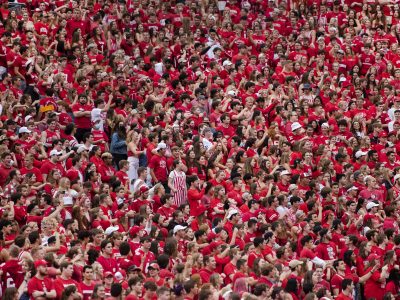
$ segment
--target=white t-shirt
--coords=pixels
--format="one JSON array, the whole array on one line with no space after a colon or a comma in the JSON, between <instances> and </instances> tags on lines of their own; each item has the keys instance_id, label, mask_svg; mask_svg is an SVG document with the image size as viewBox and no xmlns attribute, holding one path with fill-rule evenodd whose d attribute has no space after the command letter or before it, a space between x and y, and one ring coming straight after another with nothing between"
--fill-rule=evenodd
<instances>
[{"instance_id":1,"label":"white t-shirt","mask_svg":"<svg viewBox=\"0 0 400 300\"><path fill-rule=\"evenodd\" d=\"M91 112L91 120L93 124L97 124L96 123L99 125L97 129L103 131L104 131L105 113L99 108L93 108Z\"/></svg>"}]
</instances>

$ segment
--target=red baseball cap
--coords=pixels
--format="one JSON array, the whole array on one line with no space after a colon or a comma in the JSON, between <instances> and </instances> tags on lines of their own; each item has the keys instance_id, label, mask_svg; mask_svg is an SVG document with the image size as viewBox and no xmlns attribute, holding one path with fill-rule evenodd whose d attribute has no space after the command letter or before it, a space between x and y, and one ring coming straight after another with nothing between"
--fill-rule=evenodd
<instances>
[{"instance_id":1,"label":"red baseball cap","mask_svg":"<svg viewBox=\"0 0 400 300\"><path fill-rule=\"evenodd\" d=\"M139 191L141 194L147 192L149 189L146 185L142 185L139 190Z\"/></svg>"},{"instance_id":2,"label":"red baseball cap","mask_svg":"<svg viewBox=\"0 0 400 300\"><path fill-rule=\"evenodd\" d=\"M367 260L370 261L375 260L380 258L377 254L373 253L372 253L368 256Z\"/></svg>"},{"instance_id":3,"label":"red baseball cap","mask_svg":"<svg viewBox=\"0 0 400 300\"><path fill-rule=\"evenodd\" d=\"M47 268L47 263L46 261L42 259L43 260L39 260L35 261L34 265L36 269L37 268L40 266L46 266Z\"/></svg>"},{"instance_id":4,"label":"red baseball cap","mask_svg":"<svg viewBox=\"0 0 400 300\"><path fill-rule=\"evenodd\" d=\"M162 278L173 278L175 277L173 273L165 269L161 269L163 270L160 270L159 276Z\"/></svg>"},{"instance_id":5,"label":"red baseball cap","mask_svg":"<svg viewBox=\"0 0 400 300\"><path fill-rule=\"evenodd\" d=\"M381 131L379 134L379 137L387 137L388 135L385 131Z\"/></svg>"},{"instance_id":6,"label":"red baseball cap","mask_svg":"<svg viewBox=\"0 0 400 300\"><path fill-rule=\"evenodd\" d=\"M111 277L109 276L114 277L113 273L109 271L105 271L107 272L104 272L104 278Z\"/></svg>"},{"instance_id":7,"label":"red baseball cap","mask_svg":"<svg viewBox=\"0 0 400 300\"><path fill-rule=\"evenodd\" d=\"M145 229L141 226L133 226L130 230L130 232L129 230L130 235L134 236L138 234L140 230L141 230Z\"/></svg>"}]
</instances>

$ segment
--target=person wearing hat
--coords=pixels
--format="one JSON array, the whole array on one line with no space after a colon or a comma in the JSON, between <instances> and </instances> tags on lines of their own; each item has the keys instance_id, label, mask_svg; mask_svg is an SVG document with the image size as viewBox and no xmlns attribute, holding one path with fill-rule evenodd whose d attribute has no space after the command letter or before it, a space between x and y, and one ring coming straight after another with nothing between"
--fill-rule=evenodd
<instances>
[{"instance_id":1,"label":"person wearing hat","mask_svg":"<svg viewBox=\"0 0 400 300\"><path fill-rule=\"evenodd\" d=\"M36 275L30 279L27 285L27 292L29 296L35 299L38 298L53 299L57 297L56 291L54 288L53 281L48 275L47 262L42 259L33 262L36 270Z\"/></svg>"},{"instance_id":2,"label":"person wearing hat","mask_svg":"<svg viewBox=\"0 0 400 300\"><path fill-rule=\"evenodd\" d=\"M289 278L299 278L301 273L302 273L303 265L306 263L302 260L300 260L294 259L290 261L288 266L289 266L291 273L289 276Z\"/></svg>"},{"instance_id":3,"label":"person wearing hat","mask_svg":"<svg viewBox=\"0 0 400 300\"><path fill-rule=\"evenodd\" d=\"M353 185L350 185L346 187L346 191L345 195L347 200L356 201L357 199L358 191L359 191L358 187L357 187Z\"/></svg>"},{"instance_id":4,"label":"person wearing hat","mask_svg":"<svg viewBox=\"0 0 400 300\"><path fill-rule=\"evenodd\" d=\"M20 127L18 131L18 134L19 138L16 142L16 143L21 144L22 147L25 151L29 149L28 148L32 146L37 142L34 138L36 135L32 138L31 135L32 131L30 130L26 127Z\"/></svg>"},{"instance_id":5,"label":"person wearing hat","mask_svg":"<svg viewBox=\"0 0 400 300\"><path fill-rule=\"evenodd\" d=\"M143 205L147 205L150 203L148 199L149 197L149 189L146 185L142 185L139 190L138 192L139 196L130 204L129 209L133 211L138 212L139 211L141 206Z\"/></svg>"},{"instance_id":6,"label":"person wearing hat","mask_svg":"<svg viewBox=\"0 0 400 300\"><path fill-rule=\"evenodd\" d=\"M309 83L305 83L300 91L299 100L300 101L299 103L303 102L303 101L307 103L313 103L315 98L315 95L311 93L312 89L311 85Z\"/></svg>"},{"instance_id":7,"label":"person wearing hat","mask_svg":"<svg viewBox=\"0 0 400 300\"><path fill-rule=\"evenodd\" d=\"M155 150L156 150L156 152L152 157L148 165L153 184L156 184L160 182L164 187L167 193L169 193L170 189L168 185L168 172L167 159L165 155L167 147L167 146L164 142L160 142L157 146Z\"/></svg>"},{"instance_id":8,"label":"person wearing hat","mask_svg":"<svg viewBox=\"0 0 400 300\"><path fill-rule=\"evenodd\" d=\"M103 281L106 295L110 295L112 284L113 286L114 280L114 273L108 271L104 271L103 274Z\"/></svg>"},{"instance_id":9,"label":"person wearing hat","mask_svg":"<svg viewBox=\"0 0 400 300\"><path fill-rule=\"evenodd\" d=\"M157 262L153 262L149 264L148 269L148 280L154 281L157 285L158 286L163 286L165 282L165 279L160 277L160 268Z\"/></svg>"},{"instance_id":10,"label":"person wearing hat","mask_svg":"<svg viewBox=\"0 0 400 300\"><path fill-rule=\"evenodd\" d=\"M241 217L238 210L234 209L232 209L228 211L226 215L227 221L224 226L224 228L228 233L229 237L232 238L234 226L238 224L241 218Z\"/></svg>"},{"instance_id":11,"label":"person wearing hat","mask_svg":"<svg viewBox=\"0 0 400 300\"><path fill-rule=\"evenodd\" d=\"M106 152L101 155L101 158L103 162L100 166L95 166L98 168L98 172L100 175L102 183L103 182L109 182L111 178L111 177L115 176L116 171L114 167L113 166L113 157L111 153L107 152Z\"/></svg>"},{"instance_id":12,"label":"person wearing hat","mask_svg":"<svg viewBox=\"0 0 400 300\"><path fill-rule=\"evenodd\" d=\"M62 176L65 176L65 170L61 164L60 159L63 155L63 153L54 149L49 152L50 159L44 161L42 165L40 170L42 174L43 183L44 182L46 182L47 177L51 170L55 169L59 170Z\"/></svg>"},{"instance_id":13,"label":"person wearing hat","mask_svg":"<svg viewBox=\"0 0 400 300\"><path fill-rule=\"evenodd\" d=\"M289 192L289 188L290 182L289 184L291 173L291 172L287 170L282 170L284 171L281 171L279 175L280 175L280 179L277 184L278 187L281 192L287 193Z\"/></svg>"},{"instance_id":14,"label":"person wearing hat","mask_svg":"<svg viewBox=\"0 0 400 300\"><path fill-rule=\"evenodd\" d=\"M288 141L292 143L297 142L303 140L307 138L304 134L304 130L302 126L299 122L295 122L291 124L291 133L288 134ZM294 112L292 113L296 113L296 114L298 113Z\"/></svg>"}]
</instances>

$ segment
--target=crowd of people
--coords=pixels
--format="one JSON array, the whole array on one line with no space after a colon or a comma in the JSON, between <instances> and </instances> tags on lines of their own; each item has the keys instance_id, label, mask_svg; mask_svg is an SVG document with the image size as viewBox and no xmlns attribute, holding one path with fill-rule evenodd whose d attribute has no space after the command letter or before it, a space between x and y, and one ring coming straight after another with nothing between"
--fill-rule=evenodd
<instances>
[{"instance_id":1,"label":"crowd of people","mask_svg":"<svg viewBox=\"0 0 400 300\"><path fill-rule=\"evenodd\" d=\"M399 299L400 275L400 7L396 0L230 0L226 1L160 0L17 0L0 2L0 268L2 300L153 300L234 300L239 299L300 300L392 300Z\"/></svg>"}]
</instances>

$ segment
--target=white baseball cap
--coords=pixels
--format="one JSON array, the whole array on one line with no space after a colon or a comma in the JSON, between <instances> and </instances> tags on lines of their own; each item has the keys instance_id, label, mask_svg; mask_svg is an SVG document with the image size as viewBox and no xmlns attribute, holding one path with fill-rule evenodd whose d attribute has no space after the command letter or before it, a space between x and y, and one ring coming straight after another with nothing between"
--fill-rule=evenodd
<instances>
[{"instance_id":1,"label":"white baseball cap","mask_svg":"<svg viewBox=\"0 0 400 300\"><path fill-rule=\"evenodd\" d=\"M280 175L280 176L287 175L291 175L291 173L289 171L285 170L281 172Z\"/></svg>"},{"instance_id":2,"label":"white baseball cap","mask_svg":"<svg viewBox=\"0 0 400 300\"><path fill-rule=\"evenodd\" d=\"M229 212L227 218L229 219L234 215L239 213L238 210L234 209L230 211Z\"/></svg>"},{"instance_id":3,"label":"white baseball cap","mask_svg":"<svg viewBox=\"0 0 400 300\"><path fill-rule=\"evenodd\" d=\"M158 144L156 150L157 151L162 149L166 149L167 147L168 146L164 143L162 142Z\"/></svg>"},{"instance_id":4,"label":"white baseball cap","mask_svg":"<svg viewBox=\"0 0 400 300\"><path fill-rule=\"evenodd\" d=\"M57 156L62 154L62 152L60 151L58 151L54 149L50 151L49 155L52 156L57 155Z\"/></svg>"},{"instance_id":5,"label":"white baseball cap","mask_svg":"<svg viewBox=\"0 0 400 300\"><path fill-rule=\"evenodd\" d=\"M31 131L26 127L21 127L18 132L19 134L26 133L31 133Z\"/></svg>"},{"instance_id":6,"label":"white baseball cap","mask_svg":"<svg viewBox=\"0 0 400 300\"><path fill-rule=\"evenodd\" d=\"M291 124L291 130L294 131L300 128L302 128L302 126L299 122L295 122Z\"/></svg>"},{"instance_id":7,"label":"white baseball cap","mask_svg":"<svg viewBox=\"0 0 400 300\"><path fill-rule=\"evenodd\" d=\"M179 231L181 230L185 230L187 227L188 226L176 225L173 229L173 234L175 234Z\"/></svg>"},{"instance_id":8,"label":"white baseball cap","mask_svg":"<svg viewBox=\"0 0 400 300\"><path fill-rule=\"evenodd\" d=\"M369 210L373 208L373 207L377 207L380 205L372 201L370 202L368 202L366 206L366 209Z\"/></svg>"},{"instance_id":9,"label":"white baseball cap","mask_svg":"<svg viewBox=\"0 0 400 300\"><path fill-rule=\"evenodd\" d=\"M25 120L25 123L27 123L30 119L34 118L30 115L27 115L24 120Z\"/></svg>"},{"instance_id":10,"label":"white baseball cap","mask_svg":"<svg viewBox=\"0 0 400 300\"><path fill-rule=\"evenodd\" d=\"M109 227L105 230L105 234L108 235L112 234L113 232L118 231L119 227L117 226L111 226Z\"/></svg>"},{"instance_id":11,"label":"white baseball cap","mask_svg":"<svg viewBox=\"0 0 400 300\"><path fill-rule=\"evenodd\" d=\"M369 152L364 152L360 150L358 150L355 155L356 160L357 159L361 157L362 156L368 155L366 154Z\"/></svg>"}]
</instances>

